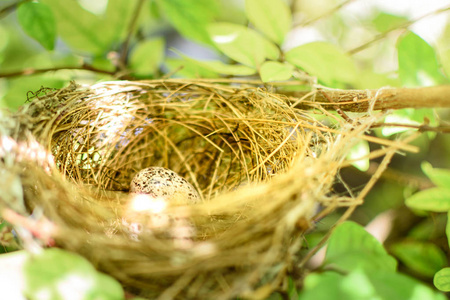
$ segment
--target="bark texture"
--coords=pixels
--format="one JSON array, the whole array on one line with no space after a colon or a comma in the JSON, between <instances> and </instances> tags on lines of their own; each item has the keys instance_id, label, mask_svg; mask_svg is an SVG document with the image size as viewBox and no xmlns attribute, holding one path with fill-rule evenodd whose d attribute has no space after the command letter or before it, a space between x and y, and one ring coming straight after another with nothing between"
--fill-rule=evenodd
<instances>
[{"instance_id":1,"label":"bark texture","mask_svg":"<svg viewBox=\"0 0 450 300\"><path fill-rule=\"evenodd\" d=\"M398 109L405 108L432 108L445 107L450 108L450 85L443 85L441 86L415 88L383 88L375 90L320 90L315 93L308 91L282 92L286 95L304 99L297 104L297 106L309 105L313 102L319 102L323 105L337 106L341 109L346 111L363 112L369 109L376 110Z\"/></svg>"}]
</instances>

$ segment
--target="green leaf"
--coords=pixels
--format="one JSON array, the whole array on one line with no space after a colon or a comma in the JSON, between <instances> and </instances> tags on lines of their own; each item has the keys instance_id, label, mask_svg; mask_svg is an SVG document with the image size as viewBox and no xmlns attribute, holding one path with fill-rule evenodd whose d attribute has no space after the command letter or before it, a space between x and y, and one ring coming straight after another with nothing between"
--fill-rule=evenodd
<instances>
[{"instance_id":1,"label":"green leaf","mask_svg":"<svg viewBox=\"0 0 450 300\"><path fill-rule=\"evenodd\" d=\"M108 0L108 4L105 15L100 16L96 15L82 8L77 1L41 0L51 8L55 16L60 37L73 49L98 55L102 55L110 50L113 44L121 40L126 34L134 5L130 5L130 2L126 0Z\"/></svg>"},{"instance_id":2,"label":"green leaf","mask_svg":"<svg viewBox=\"0 0 450 300\"><path fill-rule=\"evenodd\" d=\"M444 71L447 78L450 78L450 49L442 51L440 57L441 57L442 65Z\"/></svg>"},{"instance_id":3,"label":"green leaf","mask_svg":"<svg viewBox=\"0 0 450 300\"><path fill-rule=\"evenodd\" d=\"M0 36L2 37L0 40L0 63L1 65L4 59L3 51L9 47L13 46L10 43L12 31L7 30L4 26L0 26Z\"/></svg>"},{"instance_id":4,"label":"green leaf","mask_svg":"<svg viewBox=\"0 0 450 300\"><path fill-rule=\"evenodd\" d=\"M419 192L413 195L405 200L405 204L412 209L423 210L437 212L445 212L450 211L450 189L442 188L431 188Z\"/></svg>"},{"instance_id":5,"label":"green leaf","mask_svg":"<svg viewBox=\"0 0 450 300\"><path fill-rule=\"evenodd\" d=\"M356 79L356 68L353 61L350 56L336 46L332 44L324 42L313 42L294 48L287 52L285 56L287 61L316 77L322 82L328 86L332 86L341 83L353 83Z\"/></svg>"},{"instance_id":6,"label":"green leaf","mask_svg":"<svg viewBox=\"0 0 450 300\"><path fill-rule=\"evenodd\" d=\"M26 33L40 43L45 48L48 50L53 50L56 38L56 24L54 16L50 8L45 4L37 2L25 2L20 4L17 10L17 16L20 24Z\"/></svg>"},{"instance_id":7,"label":"green leaf","mask_svg":"<svg viewBox=\"0 0 450 300\"><path fill-rule=\"evenodd\" d=\"M292 16L289 7L285 1L281 0L246 0L246 13L249 19L257 29L263 33L274 42L281 45L290 29L292 24Z\"/></svg>"},{"instance_id":8,"label":"green leaf","mask_svg":"<svg viewBox=\"0 0 450 300\"><path fill-rule=\"evenodd\" d=\"M170 69L169 73L175 72L174 75L176 77L199 78L216 78L220 75L198 64L188 60L176 58L165 58L165 65Z\"/></svg>"},{"instance_id":9,"label":"green leaf","mask_svg":"<svg viewBox=\"0 0 450 300\"><path fill-rule=\"evenodd\" d=\"M380 298L375 298L378 299L388 300L397 299L420 300L443 300L447 298L444 295L436 292L421 282L415 279L400 273L384 272L371 272L373 273L365 272L377 293L375 294Z\"/></svg>"},{"instance_id":10,"label":"green leaf","mask_svg":"<svg viewBox=\"0 0 450 300\"><path fill-rule=\"evenodd\" d=\"M130 54L130 65L135 74L139 76L153 75L157 72L162 62L164 57L165 45L164 39L160 38L156 38L154 39L148 40L138 43L137 45Z\"/></svg>"},{"instance_id":11,"label":"green leaf","mask_svg":"<svg viewBox=\"0 0 450 300\"><path fill-rule=\"evenodd\" d=\"M325 264L341 270L350 271L358 268L362 268L368 270L378 270L394 271L396 267L396 262L394 258L388 255L386 251L380 243L361 226L353 222L344 222L336 228L329 240L325 260Z\"/></svg>"},{"instance_id":12,"label":"green leaf","mask_svg":"<svg viewBox=\"0 0 450 300\"><path fill-rule=\"evenodd\" d=\"M255 68L248 67L243 65L239 65L235 64L235 65L226 64L220 61L210 61L212 60L204 61L200 61L192 58L176 50L172 50L187 61L200 67L214 72L227 75L244 76L252 75L257 72Z\"/></svg>"},{"instance_id":13,"label":"green leaf","mask_svg":"<svg viewBox=\"0 0 450 300\"><path fill-rule=\"evenodd\" d=\"M79 3L83 8L84 9L94 14L99 15L103 15L105 12L107 8L108 1L102 0L98 1L82 0L78 0Z\"/></svg>"},{"instance_id":14,"label":"green leaf","mask_svg":"<svg viewBox=\"0 0 450 300\"><path fill-rule=\"evenodd\" d=\"M129 25L133 17L134 9L137 4L126 0L108 0L108 4L106 9L106 13L102 16L100 16L99 21L98 35L105 34L110 47L114 43L122 42L129 33ZM140 24L137 22L137 26Z\"/></svg>"},{"instance_id":15,"label":"green leaf","mask_svg":"<svg viewBox=\"0 0 450 300\"><path fill-rule=\"evenodd\" d=\"M445 231L447 239L447 242L450 247L450 210L447 214L447 221Z\"/></svg>"},{"instance_id":16,"label":"green leaf","mask_svg":"<svg viewBox=\"0 0 450 300\"><path fill-rule=\"evenodd\" d=\"M84 258L78 255L56 248L46 249L40 254L30 257L25 263L23 269L25 273L26 283L24 290L25 295L31 299L37 299L36 295L46 294L48 299L66 299L71 295L75 294L81 299L124 299L124 294L121 285L116 281L110 277L103 274L99 274L91 264Z\"/></svg>"},{"instance_id":17,"label":"green leaf","mask_svg":"<svg viewBox=\"0 0 450 300\"><path fill-rule=\"evenodd\" d=\"M375 288L366 274L360 269L354 271L349 274L341 281L340 288L342 290L352 298L355 299L369 299L373 297L377 294Z\"/></svg>"},{"instance_id":18,"label":"green leaf","mask_svg":"<svg viewBox=\"0 0 450 300\"><path fill-rule=\"evenodd\" d=\"M378 240L370 234L360 225L350 221L346 221L338 226L331 235L329 240L326 255L326 260L346 253L350 250L367 253L371 253L383 255L387 255L386 251Z\"/></svg>"},{"instance_id":19,"label":"green leaf","mask_svg":"<svg viewBox=\"0 0 450 300\"><path fill-rule=\"evenodd\" d=\"M224 23L214 23L208 26L208 32L215 46L226 55L236 61L251 67L259 68L262 63L265 59L270 59L275 60L279 57L279 52L276 46L255 31L245 26L222 22Z\"/></svg>"},{"instance_id":20,"label":"green leaf","mask_svg":"<svg viewBox=\"0 0 450 300\"><path fill-rule=\"evenodd\" d=\"M358 74L357 82L355 83L354 88L369 89L377 89L388 86L392 87L396 87L400 86L400 80L397 78L393 78L385 73L378 73L374 72L371 65L367 65L367 67L361 69L361 70Z\"/></svg>"},{"instance_id":21,"label":"green leaf","mask_svg":"<svg viewBox=\"0 0 450 300\"><path fill-rule=\"evenodd\" d=\"M368 154L369 156L370 150L369 145L367 141L361 140L356 145L351 148L347 156L347 159L352 160L353 160L352 165L361 171L366 172L369 168L370 163L369 161Z\"/></svg>"},{"instance_id":22,"label":"green leaf","mask_svg":"<svg viewBox=\"0 0 450 300\"><path fill-rule=\"evenodd\" d=\"M110 276L102 273L96 272L95 288L92 289L87 298L90 299L103 299L108 300L106 299L117 300L124 300L124 294L123 289L120 283Z\"/></svg>"},{"instance_id":23,"label":"green leaf","mask_svg":"<svg viewBox=\"0 0 450 300\"><path fill-rule=\"evenodd\" d=\"M304 284L304 288L302 289L298 298L300 300L333 300L346 299L345 297L346 295L340 289L340 285L342 281L343 276L334 272L326 272L322 273L312 273L308 275L305 279Z\"/></svg>"},{"instance_id":24,"label":"green leaf","mask_svg":"<svg viewBox=\"0 0 450 300\"><path fill-rule=\"evenodd\" d=\"M401 16L394 15L383 12L380 12L372 21L376 29L381 32L384 32L397 27L409 21L409 19L405 17Z\"/></svg>"},{"instance_id":25,"label":"green leaf","mask_svg":"<svg viewBox=\"0 0 450 300\"><path fill-rule=\"evenodd\" d=\"M443 268L435 274L433 279L433 283L437 289L438 289L445 292L450 292L450 268Z\"/></svg>"},{"instance_id":26,"label":"green leaf","mask_svg":"<svg viewBox=\"0 0 450 300\"><path fill-rule=\"evenodd\" d=\"M433 168L431 164L425 161L421 163L421 166L422 170L433 183L438 186L444 188L450 188L450 170L448 169L437 168Z\"/></svg>"},{"instance_id":27,"label":"green leaf","mask_svg":"<svg viewBox=\"0 0 450 300\"><path fill-rule=\"evenodd\" d=\"M450 210L447 214L447 220L445 232L446 233L448 245L450 246Z\"/></svg>"},{"instance_id":28,"label":"green leaf","mask_svg":"<svg viewBox=\"0 0 450 300\"><path fill-rule=\"evenodd\" d=\"M256 73L256 69L242 65L234 65L226 64L220 61L195 61L205 68L218 73L228 75L243 76L247 76L252 75Z\"/></svg>"},{"instance_id":29,"label":"green leaf","mask_svg":"<svg viewBox=\"0 0 450 300\"><path fill-rule=\"evenodd\" d=\"M304 287L301 291L298 300L334 300L345 299L345 295L341 292L340 287L341 281L342 283L343 276L337 273L328 271L323 273L312 273L307 276L304 281Z\"/></svg>"},{"instance_id":30,"label":"green leaf","mask_svg":"<svg viewBox=\"0 0 450 300\"><path fill-rule=\"evenodd\" d=\"M158 5L156 1L147 1L148 7L149 16L153 19L161 20L161 9L159 5Z\"/></svg>"},{"instance_id":31,"label":"green leaf","mask_svg":"<svg viewBox=\"0 0 450 300\"><path fill-rule=\"evenodd\" d=\"M287 80L291 78L294 68L291 64L282 63L274 61L267 61L262 64L260 71L260 76L263 82L282 81L283 81Z\"/></svg>"},{"instance_id":32,"label":"green leaf","mask_svg":"<svg viewBox=\"0 0 450 300\"><path fill-rule=\"evenodd\" d=\"M326 266L338 270L342 272L348 272L357 269L372 270L395 271L397 264L396 260L392 257L388 255L383 255L371 253L365 253L357 251L352 251L350 250L346 253L344 253L339 256L330 258L329 260L325 261Z\"/></svg>"},{"instance_id":33,"label":"green leaf","mask_svg":"<svg viewBox=\"0 0 450 300\"><path fill-rule=\"evenodd\" d=\"M390 300L394 299L421 300L442 300L447 299L441 293L437 293L425 285L418 281L405 275L393 272L388 272L376 270L366 271L358 269L345 276L334 272L312 273L307 276L304 281L304 286L298 298L300 300L339 300L343 299L348 300Z\"/></svg>"},{"instance_id":34,"label":"green leaf","mask_svg":"<svg viewBox=\"0 0 450 300\"><path fill-rule=\"evenodd\" d=\"M432 218L427 218L417 224L408 232L407 237L413 240L428 241L434 239L438 236L440 237L439 233L441 228L443 228L447 222L447 215L437 215Z\"/></svg>"},{"instance_id":35,"label":"green leaf","mask_svg":"<svg viewBox=\"0 0 450 300\"><path fill-rule=\"evenodd\" d=\"M288 277L288 289L289 299L298 299L298 292L296 287L295 284L294 279L293 281L292 277Z\"/></svg>"},{"instance_id":36,"label":"green leaf","mask_svg":"<svg viewBox=\"0 0 450 300\"><path fill-rule=\"evenodd\" d=\"M215 17L218 13L218 7L216 1L206 0L158 0L157 2L161 9L166 15L171 24L185 37L207 44L212 44L209 35L206 30L207 25L214 20Z\"/></svg>"},{"instance_id":37,"label":"green leaf","mask_svg":"<svg viewBox=\"0 0 450 300\"><path fill-rule=\"evenodd\" d=\"M96 68L107 71L114 72L116 68L112 59L108 59L104 57L98 56L92 60L91 65L95 68Z\"/></svg>"},{"instance_id":38,"label":"green leaf","mask_svg":"<svg viewBox=\"0 0 450 300\"><path fill-rule=\"evenodd\" d=\"M391 252L410 269L422 275L432 277L435 273L446 265L446 257L442 250L434 244L414 241L409 242L405 242L394 244L391 248Z\"/></svg>"},{"instance_id":39,"label":"green leaf","mask_svg":"<svg viewBox=\"0 0 450 300\"><path fill-rule=\"evenodd\" d=\"M445 78L439 69L439 64L434 49L425 41L417 35L412 32L408 32L399 39L397 46L398 52L399 72L399 76L404 86L414 87L415 86L430 86L444 83L446 80Z\"/></svg>"}]
</instances>

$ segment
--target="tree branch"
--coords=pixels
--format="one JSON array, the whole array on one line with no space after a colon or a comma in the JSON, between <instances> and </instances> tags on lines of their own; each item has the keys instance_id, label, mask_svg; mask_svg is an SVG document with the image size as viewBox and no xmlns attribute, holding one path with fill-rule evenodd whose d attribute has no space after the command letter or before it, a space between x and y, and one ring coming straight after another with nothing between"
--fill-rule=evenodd
<instances>
[{"instance_id":1,"label":"tree branch","mask_svg":"<svg viewBox=\"0 0 450 300\"><path fill-rule=\"evenodd\" d=\"M116 76L116 72L106 71L108 70L99 69L87 64L84 64L80 66L67 66L51 68L37 69L26 69L14 72L4 73L0 73L0 78L9 78L23 76L33 75L40 74L48 72L63 70L84 70L102 74L104 74L112 76Z\"/></svg>"},{"instance_id":2,"label":"tree branch","mask_svg":"<svg viewBox=\"0 0 450 300\"><path fill-rule=\"evenodd\" d=\"M448 126L435 126L437 127L426 125L428 124L418 125L409 124L391 123L376 123L371 126L371 128L392 127L400 127L407 128L416 129L420 132L429 132L446 133L450 133L450 127Z\"/></svg>"},{"instance_id":3,"label":"tree branch","mask_svg":"<svg viewBox=\"0 0 450 300\"><path fill-rule=\"evenodd\" d=\"M333 107L337 105L344 111L361 112L365 112L368 110L380 110L410 108L434 108L443 107L450 108L450 85L443 85L441 86L415 88L383 88L376 90L321 90L321 92L313 93L310 91L297 91L293 92L285 91L278 91L282 94L298 98L302 98L295 107L313 106L316 104ZM333 99L331 103L327 98Z\"/></svg>"},{"instance_id":4,"label":"tree branch","mask_svg":"<svg viewBox=\"0 0 450 300\"><path fill-rule=\"evenodd\" d=\"M0 19L7 16L8 14L12 12L17 8L19 4L31 1L32 0L21 0L23 1L18 1L10 4L0 9Z\"/></svg>"},{"instance_id":5,"label":"tree branch","mask_svg":"<svg viewBox=\"0 0 450 300\"><path fill-rule=\"evenodd\" d=\"M421 190L427 189L433 187L434 185L431 180L425 177L418 176L404 172L391 168L387 168L381 176L381 178L387 180L398 183L405 186L410 186L418 188ZM379 166L379 164L375 162L371 161L369 167L369 168L366 172L370 177L375 173ZM358 173L362 172L358 170Z\"/></svg>"},{"instance_id":6,"label":"tree branch","mask_svg":"<svg viewBox=\"0 0 450 300\"><path fill-rule=\"evenodd\" d=\"M296 27L305 27L310 25L315 22L319 20L327 17L334 14L336 12L343 7L354 1L355 0L346 0L327 11L323 14L313 18L305 21L306 22L300 22L296 24L293 25L294 29ZM292 2L296 3L295 1Z\"/></svg>"},{"instance_id":7,"label":"tree branch","mask_svg":"<svg viewBox=\"0 0 450 300\"><path fill-rule=\"evenodd\" d=\"M135 30L136 25L145 0L139 0L139 2L137 3L130 22L128 29L128 33L125 42L124 42L120 56L119 63L120 68L125 69L127 61L127 59L131 38Z\"/></svg>"}]
</instances>

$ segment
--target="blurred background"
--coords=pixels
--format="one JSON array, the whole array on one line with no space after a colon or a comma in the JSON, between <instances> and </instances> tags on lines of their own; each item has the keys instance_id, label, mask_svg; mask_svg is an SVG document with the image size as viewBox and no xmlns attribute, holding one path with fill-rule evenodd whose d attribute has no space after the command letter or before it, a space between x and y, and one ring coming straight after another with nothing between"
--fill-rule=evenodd
<instances>
[{"instance_id":1,"label":"blurred background","mask_svg":"<svg viewBox=\"0 0 450 300\"><path fill-rule=\"evenodd\" d=\"M54 18L56 35L54 45L49 50L25 33L19 21L16 8L22 1L0 0L0 107L6 107L14 110L24 102L28 91L35 91L42 86L56 88L64 86L71 80L87 84L118 78L159 78L165 74L178 77L190 77L199 76L218 77L214 72L195 72L173 49L196 59L217 59L226 60L202 34L201 27L211 21L223 21L247 25L248 21L246 17L244 0L178 0L174 1L152 0L145 1L107 0L86 1L80 0L65 2L54 0L42 0L51 10ZM446 0L411 1L403 0L355 0L351 1L325 0L309 1L288 1L293 15L293 26L281 48L286 51L300 45L315 41L326 41L337 45L352 56L360 71L360 78L350 88L378 88L384 86L399 86L396 42L399 36L404 33L406 26L435 48L445 72L450 73L450 42L449 11L438 12L450 6ZM28 76L31 70L53 69L53 70ZM83 64L103 72L83 71ZM129 39L130 25L133 18L137 19ZM125 43L128 49L124 59L122 52ZM135 11L137 5L141 5L138 15ZM434 82L422 82L429 85Z\"/></svg>"}]
</instances>

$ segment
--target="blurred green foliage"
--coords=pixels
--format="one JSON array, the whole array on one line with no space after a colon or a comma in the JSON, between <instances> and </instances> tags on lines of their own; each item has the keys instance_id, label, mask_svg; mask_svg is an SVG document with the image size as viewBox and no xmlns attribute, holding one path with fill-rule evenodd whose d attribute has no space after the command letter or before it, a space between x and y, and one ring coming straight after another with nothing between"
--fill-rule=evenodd
<instances>
[{"instance_id":1,"label":"blurred green foliage","mask_svg":"<svg viewBox=\"0 0 450 300\"><path fill-rule=\"evenodd\" d=\"M87 259L76 254L56 248L47 249L36 255L29 255L24 264L23 271L26 279L25 282L24 294L29 299L69 299L76 293L78 299L118 299L116 300L124 299L124 293L120 284L114 279L102 273L97 272Z\"/></svg>"},{"instance_id":2,"label":"blurred green foliage","mask_svg":"<svg viewBox=\"0 0 450 300\"><path fill-rule=\"evenodd\" d=\"M296 36L297 29L302 29L302 20L297 17L305 12L293 10L297 1L273 0L256 1L196 0L149 0L145 1L107 0L91 1L25 0L13 1L3 0L0 5L0 105L14 110L25 101L26 92L44 86L59 88L74 79L81 83L91 84L100 80L158 78L166 74L178 77L230 77L259 78L266 82L308 78L307 83L315 82L337 88L378 88L384 86L422 86L449 82L445 74L450 68L450 43L440 42L441 48L435 49L414 32L396 30L411 22L407 17L375 10L369 14L357 16L361 35L355 35L355 26L349 24L348 13L338 11L314 22L303 22L305 27L317 31L317 42L304 42ZM397 74L377 72L377 60L391 55L392 49L398 53ZM363 45L370 40L391 31L397 32L398 41L391 38L380 39L375 46L368 45L361 55L352 51L355 44ZM445 41L450 31L447 26L441 39Z\"/></svg>"},{"instance_id":3,"label":"blurred green foliage","mask_svg":"<svg viewBox=\"0 0 450 300\"><path fill-rule=\"evenodd\" d=\"M445 299L445 296L434 291L425 285L412 278L396 272L396 262L394 258L386 253L382 245L361 226L352 222L344 222L337 227L329 239L325 260L320 272L311 273L305 279L303 289L300 293L298 299L304 300L363 299L379 299L383 300L398 299L413 299L420 300Z\"/></svg>"}]
</instances>

